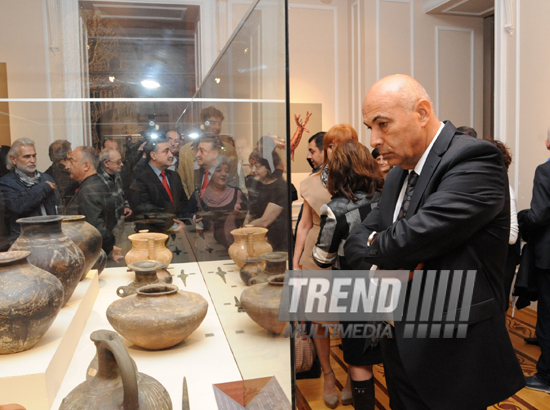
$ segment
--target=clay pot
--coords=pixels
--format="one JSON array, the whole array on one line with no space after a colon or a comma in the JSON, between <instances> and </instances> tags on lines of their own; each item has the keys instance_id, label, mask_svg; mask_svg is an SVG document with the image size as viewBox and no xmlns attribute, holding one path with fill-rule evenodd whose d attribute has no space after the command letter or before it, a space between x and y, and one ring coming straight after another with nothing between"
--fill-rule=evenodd
<instances>
[{"instance_id":1,"label":"clay pot","mask_svg":"<svg viewBox=\"0 0 550 410\"><path fill-rule=\"evenodd\" d=\"M21 234L11 247L9 251L24 250L32 251L27 260L32 264L51 273L59 279L63 285L64 289L63 305L65 305L72 295L82 276L85 258L83 253L80 249L62 230L61 225L63 217L59 216L37 216L33 217L21 218L16 221L21 227Z\"/></svg>"},{"instance_id":2,"label":"clay pot","mask_svg":"<svg viewBox=\"0 0 550 410\"><path fill-rule=\"evenodd\" d=\"M246 227L233 230L231 232L235 240L228 250L229 255L234 262L241 268L245 263L246 259L252 257L256 257L264 253L273 251L272 245L265 241L265 236L268 231L266 228L258 227Z\"/></svg>"},{"instance_id":3,"label":"clay pot","mask_svg":"<svg viewBox=\"0 0 550 410\"><path fill-rule=\"evenodd\" d=\"M128 268L135 272L135 280L128 285L117 288L117 295L120 297L125 297L136 293L137 289L146 285L158 283L159 279L157 276L157 270L167 266L157 261L139 261L128 264Z\"/></svg>"},{"instance_id":4,"label":"clay pot","mask_svg":"<svg viewBox=\"0 0 550 410\"><path fill-rule=\"evenodd\" d=\"M181 342L200 326L207 313L208 303L201 295L191 292L178 290L178 286L165 284L155 284L139 288L136 294L113 302L107 310L107 318L114 329L131 342L143 348L155 350L171 347Z\"/></svg>"},{"instance_id":5,"label":"clay pot","mask_svg":"<svg viewBox=\"0 0 550 410\"><path fill-rule=\"evenodd\" d=\"M53 275L29 263L27 259L31 255L29 251L0 252L0 354L15 353L29 349L36 345L50 327L62 307L63 299L63 287L60 281Z\"/></svg>"},{"instance_id":6,"label":"clay pot","mask_svg":"<svg viewBox=\"0 0 550 410\"><path fill-rule=\"evenodd\" d=\"M24 407L17 404L8 404L4 405L0 405L0 410L26 410Z\"/></svg>"},{"instance_id":7,"label":"clay pot","mask_svg":"<svg viewBox=\"0 0 550 410\"><path fill-rule=\"evenodd\" d=\"M261 283L267 282L269 277L284 274L286 270L288 255L286 252L270 252L262 254L257 258L264 262L265 266L262 271L249 279L248 284L249 286Z\"/></svg>"},{"instance_id":8,"label":"clay pot","mask_svg":"<svg viewBox=\"0 0 550 410\"><path fill-rule=\"evenodd\" d=\"M169 394L159 382L150 376L137 372L137 367L130 357L119 336L114 332L106 330L99 330L91 333L91 340L96 344L98 365L97 373L79 385L64 398L59 410L94 410L98 409L107 410L172 410L172 405Z\"/></svg>"},{"instance_id":9,"label":"clay pot","mask_svg":"<svg viewBox=\"0 0 550 410\"><path fill-rule=\"evenodd\" d=\"M277 320L285 275L270 276L267 283L263 283L252 286L243 290L240 300L242 307L254 322L270 332L280 335L286 327L287 322L280 322Z\"/></svg>"},{"instance_id":10,"label":"clay pot","mask_svg":"<svg viewBox=\"0 0 550 410\"><path fill-rule=\"evenodd\" d=\"M133 234L128 237L132 243L132 248L125 256L125 260L127 264L134 262L146 260L154 260L169 265L172 259L173 255L171 251L165 245L168 238L168 235L160 233L154 233L148 232L146 233L139 233Z\"/></svg>"},{"instance_id":11,"label":"clay pot","mask_svg":"<svg viewBox=\"0 0 550 410\"><path fill-rule=\"evenodd\" d=\"M100 253L97 259L92 267L92 269L96 269L98 271L98 275L100 275L104 269L107 263L108 258L107 255L103 249L101 249Z\"/></svg>"},{"instance_id":12,"label":"clay pot","mask_svg":"<svg viewBox=\"0 0 550 410\"><path fill-rule=\"evenodd\" d=\"M247 258L244 265L240 268L240 276L244 283L248 286L256 283L250 283L256 278L262 275L263 268L266 262L258 258Z\"/></svg>"},{"instance_id":13,"label":"clay pot","mask_svg":"<svg viewBox=\"0 0 550 410\"><path fill-rule=\"evenodd\" d=\"M63 232L82 250L85 258L82 280L92 268L100 255L102 248L102 237L100 232L93 226L85 221L85 216L81 215L60 215L63 217L62 228Z\"/></svg>"}]
</instances>

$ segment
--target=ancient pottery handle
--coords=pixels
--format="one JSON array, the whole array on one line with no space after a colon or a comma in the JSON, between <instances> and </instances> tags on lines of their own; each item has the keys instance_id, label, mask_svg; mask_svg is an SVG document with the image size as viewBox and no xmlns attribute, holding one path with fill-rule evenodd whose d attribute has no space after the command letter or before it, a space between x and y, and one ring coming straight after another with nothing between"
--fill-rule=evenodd
<instances>
[{"instance_id":1,"label":"ancient pottery handle","mask_svg":"<svg viewBox=\"0 0 550 410\"><path fill-rule=\"evenodd\" d=\"M121 286L119 287L118 287L116 292L119 297L124 297L128 295L128 286Z\"/></svg>"},{"instance_id":2,"label":"ancient pottery handle","mask_svg":"<svg viewBox=\"0 0 550 410\"><path fill-rule=\"evenodd\" d=\"M254 254L254 242L253 237L254 239L254 234L252 233L248 233L247 238L247 251L249 256L252 257Z\"/></svg>"},{"instance_id":3,"label":"ancient pottery handle","mask_svg":"<svg viewBox=\"0 0 550 410\"><path fill-rule=\"evenodd\" d=\"M113 379L120 376L122 380L123 390L123 410L139 410L137 372L127 351L124 347L121 340L115 332L106 330L99 330L92 333L90 337L96 346L98 359L98 370L95 377L102 379Z\"/></svg>"}]
</instances>

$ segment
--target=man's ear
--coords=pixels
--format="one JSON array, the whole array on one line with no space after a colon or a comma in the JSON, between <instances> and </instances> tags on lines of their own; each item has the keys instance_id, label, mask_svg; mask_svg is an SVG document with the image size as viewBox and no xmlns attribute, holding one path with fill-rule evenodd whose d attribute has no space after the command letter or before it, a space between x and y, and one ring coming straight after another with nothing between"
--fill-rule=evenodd
<instances>
[{"instance_id":1,"label":"man's ear","mask_svg":"<svg viewBox=\"0 0 550 410\"><path fill-rule=\"evenodd\" d=\"M428 125L430 119L431 119L433 108L429 100L425 99L419 99L416 104L415 109L419 116L419 120L421 124L422 128Z\"/></svg>"},{"instance_id":2,"label":"man's ear","mask_svg":"<svg viewBox=\"0 0 550 410\"><path fill-rule=\"evenodd\" d=\"M550 140L549 142L547 138L545 141L545 143L548 151L549 149L550 151ZM11 157L10 158L11 160Z\"/></svg>"},{"instance_id":3,"label":"man's ear","mask_svg":"<svg viewBox=\"0 0 550 410\"><path fill-rule=\"evenodd\" d=\"M14 156L10 156L9 158L13 165L16 165L17 164L16 157Z\"/></svg>"}]
</instances>

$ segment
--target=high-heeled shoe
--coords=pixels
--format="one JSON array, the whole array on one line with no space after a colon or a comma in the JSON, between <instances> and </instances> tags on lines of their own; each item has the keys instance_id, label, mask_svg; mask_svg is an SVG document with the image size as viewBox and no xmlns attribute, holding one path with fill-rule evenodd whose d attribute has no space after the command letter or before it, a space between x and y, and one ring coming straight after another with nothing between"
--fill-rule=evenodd
<instances>
[{"instance_id":1,"label":"high-heeled shoe","mask_svg":"<svg viewBox=\"0 0 550 410\"><path fill-rule=\"evenodd\" d=\"M351 377L348 371L346 382L346 383L344 387L341 392L341 395L340 400L342 405L349 405L353 404L353 395L351 389ZM349 391L347 390L345 389L349 389Z\"/></svg>"},{"instance_id":2,"label":"high-heeled shoe","mask_svg":"<svg viewBox=\"0 0 550 410\"><path fill-rule=\"evenodd\" d=\"M323 399L326 406L331 409L335 409L338 405L339 398L338 394L332 395L326 395L323 390ZM332 373L334 373L332 369L329 372L325 373L323 372L324 377L326 380L326 377Z\"/></svg>"}]
</instances>

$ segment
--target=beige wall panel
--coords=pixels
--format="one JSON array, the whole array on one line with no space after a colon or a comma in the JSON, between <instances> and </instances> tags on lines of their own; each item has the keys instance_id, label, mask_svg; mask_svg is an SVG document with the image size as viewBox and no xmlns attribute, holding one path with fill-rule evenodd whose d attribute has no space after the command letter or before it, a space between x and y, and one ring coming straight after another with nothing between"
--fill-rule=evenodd
<instances>
[{"instance_id":1,"label":"beige wall panel","mask_svg":"<svg viewBox=\"0 0 550 410\"><path fill-rule=\"evenodd\" d=\"M411 70L411 55L412 51L411 46L411 7L410 3L387 1L380 0L380 26L379 30L380 36L379 42L380 56L380 77L382 78L388 75L395 74L403 74L412 75Z\"/></svg>"},{"instance_id":2,"label":"beige wall panel","mask_svg":"<svg viewBox=\"0 0 550 410\"><path fill-rule=\"evenodd\" d=\"M294 5L290 10L289 26L290 36L290 102L295 103L322 103L323 115L322 127L326 130L335 124L338 99L336 91L338 84L336 64L338 56L335 47L335 16L334 11L330 9L302 8ZM347 114L341 121L347 121Z\"/></svg>"},{"instance_id":3,"label":"beige wall panel","mask_svg":"<svg viewBox=\"0 0 550 410\"><path fill-rule=\"evenodd\" d=\"M233 33L235 29L238 25L250 7L251 2L248 3L240 1L240 2L229 2L230 12L230 18L231 18L229 30L229 37Z\"/></svg>"},{"instance_id":4,"label":"beige wall panel","mask_svg":"<svg viewBox=\"0 0 550 410\"><path fill-rule=\"evenodd\" d=\"M546 150L544 143L550 123L550 75L548 69L550 62L550 26L547 21L550 14L550 3L546 0L530 0L520 2L520 21L518 25L520 63L519 68L519 124L518 131L519 141L517 158L519 177L518 196L519 200L518 209L523 209L529 207L532 193L532 183L536 167L547 160L550 156L550 152Z\"/></svg>"},{"instance_id":5,"label":"beige wall panel","mask_svg":"<svg viewBox=\"0 0 550 410\"><path fill-rule=\"evenodd\" d=\"M44 10L42 0L19 0L17 1L4 1L0 3L0 36L3 40L0 44L0 54L7 65L9 72L8 86L10 98L49 98L48 88L49 84L45 37L45 31L43 14ZM38 153L38 166L40 170L46 169L50 162L46 153L50 142L49 103L10 103L10 124L12 141L19 138L26 137L35 140Z\"/></svg>"},{"instance_id":6,"label":"beige wall panel","mask_svg":"<svg viewBox=\"0 0 550 410\"><path fill-rule=\"evenodd\" d=\"M455 126L473 126L472 119L473 104L472 95L473 91L472 86L473 57L472 38L472 32L455 30L440 29L437 33L438 37L437 64L438 93L433 102L439 109L438 115L441 120L451 120Z\"/></svg>"}]
</instances>

